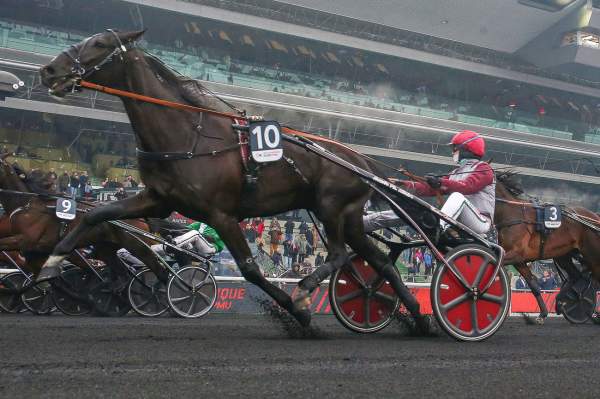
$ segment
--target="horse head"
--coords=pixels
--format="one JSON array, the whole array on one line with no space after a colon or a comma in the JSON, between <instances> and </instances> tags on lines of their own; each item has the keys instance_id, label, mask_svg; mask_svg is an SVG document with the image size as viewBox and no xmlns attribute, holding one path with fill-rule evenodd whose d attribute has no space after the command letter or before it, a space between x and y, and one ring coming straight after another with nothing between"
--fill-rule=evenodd
<instances>
[{"instance_id":1,"label":"horse head","mask_svg":"<svg viewBox=\"0 0 600 399\"><path fill-rule=\"evenodd\" d=\"M20 190L26 190L26 186L24 182L26 178L26 173L15 161L12 165L7 158L13 154L9 153L4 153L0 155L0 188Z\"/></svg>"},{"instance_id":2,"label":"horse head","mask_svg":"<svg viewBox=\"0 0 600 399\"><path fill-rule=\"evenodd\" d=\"M74 90L81 79L85 79L100 84L115 85L114 76L123 76L123 74L114 74L114 67L123 63L124 56L131 48L134 42L141 37L145 31L119 32L110 29L105 32L99 33L87 38L63 51L48 64L40 69L42 83L49 88L49 93L56 96L63 97L70 91Z\"/></svg>"}]
</instances>

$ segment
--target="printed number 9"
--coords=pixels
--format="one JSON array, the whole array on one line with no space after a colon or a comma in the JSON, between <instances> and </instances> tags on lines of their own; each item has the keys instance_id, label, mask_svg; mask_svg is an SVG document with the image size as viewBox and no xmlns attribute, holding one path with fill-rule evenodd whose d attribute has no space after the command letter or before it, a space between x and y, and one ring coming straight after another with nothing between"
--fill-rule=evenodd
<instances>
[{"instance_id":1,"label":"printed number 9","mask_svg":"<svg viewBox=\"0 0 600 399\"><path fill-rule=\"evenodd\" d=\"M67 200L63 200L62 202L63 212L64 212L68 213L71 209L72 205L71 201Z\"/></svg>"}]
</instances>

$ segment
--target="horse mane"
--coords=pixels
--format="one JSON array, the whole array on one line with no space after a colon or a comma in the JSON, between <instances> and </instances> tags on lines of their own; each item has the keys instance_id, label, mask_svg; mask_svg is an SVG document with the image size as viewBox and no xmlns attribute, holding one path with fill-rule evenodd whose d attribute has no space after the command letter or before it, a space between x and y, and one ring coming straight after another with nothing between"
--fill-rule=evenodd
<instances>
[{"instance_id":1,"label":"horse mane","mask_svg":"<svg viewBox=\"0 0 600 399\"><path fill-rule=\"evenodd\" d=\"M516 197L521 197L525 192L522 186L520 179L520 175L516 171L511 169L512 170L496 171L495 173L497 182L501 184L510 193Z\"/></svg>"},{"instance_id":2,"label":"horse mane","mask_svg":"<svg viewBox=\"0 0 600 399\"><path fill-rule=\"evenodd\" d=\"M145 59L151 68L160 78L176 88L185 100L196 106L206 106L206 94L208 91L199 81L183 75L170 67L157 57L145 51L143 52L146 54Z\"/></svg>"},{"instance_id":3,"label":"horse mane","mask_svg":"<svg viewBox=\"0 0 600 399\"><path fill-rule=\"evenodd\" d=\"M146 55L145 59L156 73L163 79L169 83L176 85L179 85L184 75L182 75L172 69L157 57L147 52L144 52Z\"/></svg>"}]
</instances>

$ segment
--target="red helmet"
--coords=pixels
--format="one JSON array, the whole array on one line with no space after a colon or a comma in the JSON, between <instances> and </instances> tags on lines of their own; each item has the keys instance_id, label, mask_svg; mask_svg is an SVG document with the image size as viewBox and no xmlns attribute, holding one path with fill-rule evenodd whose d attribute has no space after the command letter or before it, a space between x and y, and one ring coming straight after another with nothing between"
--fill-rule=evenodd
<instances>
[{"instance_id":1,"label":"red helmet","mask_svg":"<svg viewBox=\"0 0 600 399\"><path fill-rule=\"evenodd\" d=\"M450 144L460 149L464 149L470 152L478 157L482 157L485 153L485 141L480 135L473 131L463 130L455 135L452 139Z\"/></svg>"}]
</instances>

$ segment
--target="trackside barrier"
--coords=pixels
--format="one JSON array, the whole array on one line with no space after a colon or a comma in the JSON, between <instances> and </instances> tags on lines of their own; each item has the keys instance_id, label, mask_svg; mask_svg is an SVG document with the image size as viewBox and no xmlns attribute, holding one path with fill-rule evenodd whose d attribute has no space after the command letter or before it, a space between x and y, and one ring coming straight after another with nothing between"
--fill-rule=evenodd
<instances>
[{"instance_id":1,"label":"trackside barrier","mask_svg":"<svg viewBox=\"0 0 600 399\"><path fill-rule=\"evenodd\" d=\"M213 311L224 313L261 313L262 310L258 303L269 299L264 292L257 287L246 282L243 277L223 276L214 276L218 283L218 297ZM536 300L529 290L513 290L511 300L511 315L526 313L538 314L539 310ZM328 293L328 281L326 280L312 294L311 309L315 314L331 314ZM407 283L407 285L420 303L422 313L432 314L429 283ZM267 278L271 282L277 284L291 294L301 279L295 278ZM550 313L554 313L556 296L559 290L551 290L542 292L542 296ZM0 276L17 270L15 269L0 269ZM600 305L597 309L600 313Z\"/></svg>"}]
</instances>

